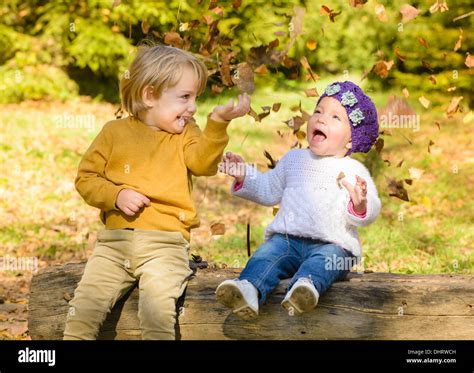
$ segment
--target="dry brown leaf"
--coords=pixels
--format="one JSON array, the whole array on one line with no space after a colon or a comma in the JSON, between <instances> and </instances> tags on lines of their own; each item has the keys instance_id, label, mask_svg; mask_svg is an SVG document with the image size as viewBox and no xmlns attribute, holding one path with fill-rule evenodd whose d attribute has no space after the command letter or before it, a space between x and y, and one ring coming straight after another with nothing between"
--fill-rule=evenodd
<instances>
[{"instance_id":1,"label":"dry brown leaf","mask_svg":"<svg viewBox=\"0 0 474 373\"><path fill-rule=\"evenodd\" d=\"M419 43L427 49L429 48L428 42L423 38L419 37L418 39Z\"/></svg>"},{"instance_id":2,"label":"dry brown leaf","mask_svg":"<svg viewBox=\"0 0 474 373\"><path fill-rule=\"evenodd\" d=\"M238 64L237 69L237 73L232 76L233 83L237 86L240 91L246 93L251 94L255 91L254 78L254 74L252 68L245 62Z\"/></svg>"},{"instance_id":3,"label":"dry brown leaf","mask_svg":"<svg viewBox=\"0 0 474 373\"><path fill-rule=\"evenodd\" d=\"M413 167L412 167L408 169L410 176L413 179L417 179L417 180L421 178L421 177L425 171L424 170Z\"/></svg>"},{"instance_id":4,"label":"dry brown leaf","mask_svg":"<svg viewBox=\"0 0 474 373\"><path fill-rule=\"evenodd\" d=\"M474 67L474 60L473 56L468 53L467 52L467 56L465 61L465 65L469 68L470 68Z\"/></svg>"},{"instance_id":5,"label":"dry brown leaf","mask_svg":"<svg viewBox=\"0 0 474 373\"><path fill-rule=\"evenodd\" d=\"M422 106L427 109L430 105L430 101L426 98L424 96L420 96L422 97L418 97L420 98L418 99Z\"/></svg>"},{"instance_id":6,"label":"dry brown leaf","mask_svg":"<svg viewBox=\"0 0 474 373\"><path fill-rule=\"evenodd\" d=\"M311 88L309 89L305 89L304 92L307 97L318 97L319 95L319 93L318 93L316 88Z\"/></svg>"},{"instance_id":7,"label":"dry brown leaf","mask_svg":"<svg viewBox=\"0 0 474 373\"><path fill-rule=\"evenodd\" d=\"M446 111L448 118L452 117L458 111L460 102L463 98L463 96L458 96L460 97L453 97Z\"/></svg>"},{"instance_id":8,"label":"dry brown leaf","mask_svg":"<svg viewBox=\"0 0 474 373\"><path fill-rule=\"evenodd\" d=\"M328 14L329 17L331 22L335 22L335 17L341 14L341 11L337 12L336 12L332 9L331 9L324 5L322 5L320 11L320 15L323 15Z\"/></svg>"},{"instance_id":9,"label":"dry brown leaf","mask_svg":"<svg viewBox=\"0 0 474 373\"><path fill-rule=\"evenodd\" d=\"M343 188L342 181L345 177L345 176L344 172L341 171L338 175L336 179L337 184L340 190L341 189Z\"/></svg>"},{"instance_id":10,"label":"dry brown leaf","mask_svg":"<svg viewBox=\"0 0 474 373\"><path fill-rule=\"evenodd\" d=\"M400 61L405 62L406 58L407 57L402 56L400 53L400 48L398 47L396 47L394 51L395 53L395 54Z\"/></svg>"},{"instance_id":11,"label":"dry brown leaf","mask_svg":"<svg viewBox=\"0 0 474 373\"><path fill-rule=\"evenodd\" d=\"M456 52L458 50L462 47L463 31L464 30L460 29L460 34L458 39L454 47L454 51Z\"/></svg>"},{"instance_id":12,"label":"dry brown leaf","mask_svg":"<svg viewBox=\"0 0 474 373\"><path fill-rule=\"evenodd\" d=\"M386 78L388 75L389 70L393 67L394 63L394 61L393 60L389 61L384 61L382 60L375 63L371 71L382 78Z\"/></svg>"},{"instance_id":13,"label":"dry brown leaf","mask_svg":"<svg viewBox=\"0 0 474 373\"><path fill-rule=\"evenodd\" d=\"M377 4L375 7L375 12L378 19L382 22L388 22L388 18L386 13L385 8L383 4Z\"/></svg>"},{"instance_id":14,"label":"dry brown leaf","mask_svg":"<svg viewBox=\"0 0 474 373\"><path fill-rule=\"evenodd\" d=\"M367 1L368 0L349 0L350 7L351 6L355 8L362 8L365 3L366 5Z\"/></svg>"},{"instance_id":15,"label":"dry brown leaf","mask_svg":"<svg viewBox=\"0 0 474 373\"><path fill-rule=\"evenodd\" d=\"M144 35L148 34L150 28L150 24L146 21L142 21L141 26L142 31Z\"/></svg>"},{"instance_id":16,"label":"dry brown leaf","mask_svg":"<svg viewBox=\"0 0 474 373\"><path fill-rule=\"evenodd\" d=\"M402 15L402 22L404 23L408 22L413 19L417 17L420 13L420 11L416 8L410 5L406 4L401 7L400 12Z\"/></svg>"},{"instance_id":17,"label":"dry brown leaf","mask_svg":"<svg viewBox=\"0 0 474 373\"><path fill-rule=\"evenodd\" d=\"M269 71L267 67L265 67L267 66L263 64L261 65L254 70L255 73L262 75L266 75Z\"/></svg>"},{"instance_id":18,"label":"dry brown leaf","mask_svg":"<svg viewBox=\"0 0 474 373\"><path fill-rule=\"evenodd\" d=\"M281 107L281 103L274 103L272 106L272 111L277 112L279 111Z\"/></svg>"},{"instance_id":19,"label":"dry brown leaf","mask_svg":"<svg viewBox=\"0 0 474 373\"><path fill-rule=\"evenodd\" d=\"M437 80L435 76L434 75L430 75L429 80L435 85L437 84Z\"/></svg>"},{"instance_id":20,"label":"dry brown leaf","mask_svg":"<svg viewBox=\"0 0 474 373\"><path fill-rule=\"evenodd\" d=\"M225 233L225 224L217 222L216 223L212 223L210 227L211 233L211 235L215 236L216 235L224 235Z\"/></svg>"},{"instance_id":21,"label":"dry brown leaf","mask_svg":"<svg viewBox=\"0 0 474 373\"><path fill-rule=\"evenodd\" d=\"M434 13L438 11L443 12L444 12L450 9L448 7L446 1L447 0L440 1L442 0L437 0L429 9L430 13Z\"/></svg>"}]
</instances>

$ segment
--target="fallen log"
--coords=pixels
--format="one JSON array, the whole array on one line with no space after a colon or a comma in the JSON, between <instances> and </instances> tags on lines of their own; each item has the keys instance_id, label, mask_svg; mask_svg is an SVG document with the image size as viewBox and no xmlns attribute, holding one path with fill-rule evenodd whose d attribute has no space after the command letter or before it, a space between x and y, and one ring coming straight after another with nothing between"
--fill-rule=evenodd
<instances>
[{"instance_id":1,"label":"fallen log","mask_svg":"<svg viewBox=\"0 0 474 373\"><path fill-rule=\"evenodd\" d=\"M282 282L260 310L259 319L249 322L240 320L226 308L215 301L214 290L223 279L238 277L239 269L200 269L189 283L186 292L178 305L179 317L177 332L178 339L189 340L204 339L208 340L233 339L356 339L372 340L403 339L474 340L474 276L454 275L411 275L382 273L350 274L346 280L334 284L328 292L321 297L318 306L313 312L300 316L291 316L280 305L286 290L287 280ZM49 267L33 276L29 304L29 331L32 339L61 339L68 309L68 304L82 275L85 263L69 263L62 266ZM118 302L102 326L99 339L140 339L139 321L137 316L138 292L136 288Z\"/></svg>"}]
</instances>

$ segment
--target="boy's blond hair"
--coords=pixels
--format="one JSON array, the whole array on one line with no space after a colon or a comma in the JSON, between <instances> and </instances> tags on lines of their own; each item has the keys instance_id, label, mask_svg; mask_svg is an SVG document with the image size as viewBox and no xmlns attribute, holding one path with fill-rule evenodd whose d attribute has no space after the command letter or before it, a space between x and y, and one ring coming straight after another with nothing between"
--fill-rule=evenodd
<instances>
[{"instance_id":1,"label":"boy's blond hair","mask_svg":"<svg viewBox=\"0 0 474 373\"><path fill-rule=\"evenodd\" d=\"M190 53L174 47L161 45L141 45L138 49L137 55L131 65L130 69L120 81L120 88L122 107L125 110L132 116L137 117L139 112L148 109L148 106L143 102L142 95L144 89L147 85L153 87L153 91L156 98L159 98L163 89L173 87L179 82L184 68L189 67L194 70L198 84L197 91L198 95L202 93L206 86L208 73L207 69L203 63Z\"/></svg>"}]
</instances>

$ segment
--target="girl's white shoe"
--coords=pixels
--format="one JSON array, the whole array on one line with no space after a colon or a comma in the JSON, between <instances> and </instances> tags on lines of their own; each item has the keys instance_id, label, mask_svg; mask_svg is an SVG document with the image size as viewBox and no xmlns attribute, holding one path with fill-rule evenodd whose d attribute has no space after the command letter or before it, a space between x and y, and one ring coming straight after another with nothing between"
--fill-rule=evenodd
<instances>
[{"instance_id":1,"label":"girl's white shoe","mask_svg":"<svg viewBox=\"0 0 474 373\"><path fill-rule=\"evenodd\" d=\"M222 304L233 309L233 313L245 320L255 319L258 315L258 291L248 280L225 280L216 288L216 300Z\"/></svg>"},{"instance_id":2,"label":"girl's white shoe","mask_svg":"<svg viewBox=\"0 0 474 373\"><path fill-rule=\"evenodd\" d=\"M319 298L319 294L317 290L314 286L312 282L309 278L299 278L292 287L287 293L281 304L288 312L293 312L293 314L301 314L310 311L315 308L318 302Z\"/></svg>"}]
</instances>

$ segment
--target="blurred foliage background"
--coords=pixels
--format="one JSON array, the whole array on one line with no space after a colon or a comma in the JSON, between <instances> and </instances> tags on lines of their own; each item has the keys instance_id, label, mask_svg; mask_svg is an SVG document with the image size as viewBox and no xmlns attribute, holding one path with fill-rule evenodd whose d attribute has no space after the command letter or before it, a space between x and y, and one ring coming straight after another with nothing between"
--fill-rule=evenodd
<instances>
[{"instance_id":1,"label":"blurred foliage background","mask_svg":"<svg viewBox=\"0 0 474 373\"><path fill-rule=\"evenodd\" d=\"M225 51L234 51L234 61L248 61L250 55L261 55L261 50L252 52L252 48L267 46L277 38L283 46L290 38L295 5L305 9L302 30L288 51L289 59L279 64L267 64L271 78L263 80L265 85L272 83L279 86L289 79L303 79L305 74L299 59L305 56L316 74L360 74L370 69L378 61L395 61L386 78L373 73L369 74L367 85L375 89L399 86L428 93L445 92L448 87L457 86L456 95L462 95L472 108L472 73L464 62L473 45L468 33L472 28L472 15L453 20L472 11L472 2L468 0L449 0L449 11L442 11L442 1L413 1L410 5L420 10L418 16L408 22L402 22L401 8L407 1L369 1L356 8L351 5L355 1L280 1L218 1L180 0L159 1L77 0L68 1L16 0L5 0L0 7L0 103L18 102L27 99L66 99L80 95L88 95L101 100L118 102L118 78L126 69L132 58L135 46L145 37L188 49L202 55L211 70ZM220 79L211 76L210 85ZM323 12L323 4L331 13Z\"/></svg>"}]
</instances>

